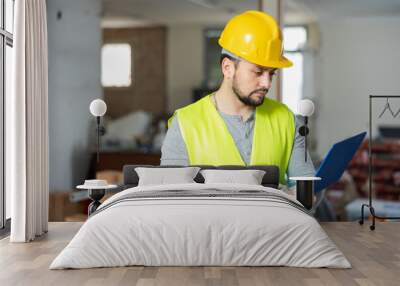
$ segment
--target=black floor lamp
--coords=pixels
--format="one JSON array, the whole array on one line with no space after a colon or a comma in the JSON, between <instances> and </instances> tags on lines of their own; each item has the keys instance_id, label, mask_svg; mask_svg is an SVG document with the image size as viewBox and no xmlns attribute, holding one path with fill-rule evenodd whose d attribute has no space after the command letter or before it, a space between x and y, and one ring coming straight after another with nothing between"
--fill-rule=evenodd
<instances>
[{"instance_id":1,"label":"black floor lamp","mask_svg":"<svg viewBox=\"0 0 400 286\"><path fill-rule=\"evenodd\" d=\"M296 181L296 199L303 204L304 207L308 209L312 209L313 204L314 190L314 184L316 180L320 180L320 177L308 176L302 177L290 177L289 179ZM312 101L308 99L304 99L298 102L298 114L305 118L304 125L300 126L298 131L300 135L304 137L305 141L304 148L305 164L307 161L307 136L309 133L308 123L308 119L314 112L314 105Z\"/></svg>"},{"instance_id":2,"label":"black floor lamp","mask_svg":"<svg viewBox=\"0 0 400 286\"><path fill-rule=\"evenodd\" d=\"M105 134L105 130L104 126L101 126L101 117L105 114L107 110L107 106L105 102L103 100L99 99L95 99L90 103L90 107L89 108L92 115L96 117L97 126L96 130L97 136L97 164L99 161L99 155L100 141L100 137L104 135Z\"/></svg>"},{"instance_id":3,"label":"black floor lamp","mask_svg":"<svg viewBox=\"0 0 400 286\"><path fill-rule=\"evenodd\" d=\"M304 99L299 101L298 108L298 113L304 117L304 125L299 128L299 134L304 137L305 137L305 146L304 148L305 162L307 162L307 136L309 133L308 122L308 118L313 114L315 109L314 104L311 100L308 99Z\"/></svg>"}]
</instances>

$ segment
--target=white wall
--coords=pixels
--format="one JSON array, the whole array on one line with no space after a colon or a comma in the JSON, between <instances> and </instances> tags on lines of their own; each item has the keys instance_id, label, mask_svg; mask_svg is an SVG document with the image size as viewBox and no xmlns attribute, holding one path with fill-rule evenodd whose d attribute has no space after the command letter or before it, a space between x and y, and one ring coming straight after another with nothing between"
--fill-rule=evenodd
<instances>
[{"instance_id":1,"label":"white wall","mask_svg":"<svg viewBox=\"0 0 400 286\"><path fill-rule=\"evenodd\" d=\"M331 144L360 131L368 131L368 100L369 94L400 94L400 77L399 73L400 61L400 18L363 18L320 22L321 34L321 48L317 62L317 72L320 80L317 84L317 98L318 118L312 119L317 121L318 153L324 156ZM385 102L380 100L378 108L374 109L373 113L376 119ZM400 107L400 99L392 103L397 111ZM399 118L385 121L399 124L400 116ZM373 130L373 135L377 133Z\"/></svg>"},{"instance_id":2,"label":"white wall","mask_svg":"<svg viewBox=\"0 0 400 286\"><path fill-rule=\"evenodd\" d=\"M90 120L94 120L89 113L89 104L93 98L103 97L100 81L100 51L102 39L100 23L101 0L68 0L47 0L47 6L49 51L49 122L50 164L50 190L70 190L76 184L82 182L86 175L88 164L88 141ZM62 13L61 19L57 19L58 10Z\"/></svg>"},{"instance_id":3,"label":"white wall","mask_svg":"<svg viewBox=\"0 0 400 286\"><path fill-rule=\"evenodd\" d=\"M174 26L169 26L167 32L167 93L168 111L172 112L177 109L186 105L192 103L192 89L201 85L203 78L204 65L203 58L204 50L203 31L204 27L201 25L178 25Z\"/></svg>"}]
</instances>

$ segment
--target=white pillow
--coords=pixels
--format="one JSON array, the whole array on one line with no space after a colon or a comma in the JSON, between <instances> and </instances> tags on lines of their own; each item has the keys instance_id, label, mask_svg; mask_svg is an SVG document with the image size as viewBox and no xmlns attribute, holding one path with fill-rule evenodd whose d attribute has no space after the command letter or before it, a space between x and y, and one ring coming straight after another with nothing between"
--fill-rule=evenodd
<instances>
[{"instance_id":1,"label":"white pillow","mask_svg":"<svg viewBox=\"0 0 400 286\"><path fill-rule=\"evenodd\" d=\"M266 172L261 170L225 170L211 169L201 170L200 172L204 178L206 183L231 183L242 184L257 185L261 185L264 176Z\"/></svg>"},{"instance_id":2,"label":"white pillow","mask_svg":"<svg viewBox=\"0 0 400 286\"><path fill-rule=\"evenodd\" d=\"M155 185L174 184L195 183L194 179L201 168L197 167L188 167L166 168L154 168L138 167L134 169L137 173L139 178L138 186Z\"/></svg>"}]
</instances>

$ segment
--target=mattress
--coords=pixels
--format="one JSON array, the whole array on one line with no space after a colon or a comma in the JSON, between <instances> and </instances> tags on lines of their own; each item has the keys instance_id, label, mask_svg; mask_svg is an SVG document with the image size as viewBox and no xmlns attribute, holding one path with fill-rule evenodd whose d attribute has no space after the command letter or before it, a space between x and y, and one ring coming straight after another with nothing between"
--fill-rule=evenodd
<instances>
[{"instance_id":1,"label":"mattress","mask_svg":"<svg viewBox=\"0 0 400 286\"><path fill-rule=\"evenodd\" d=\"M125 190L106 200L99 208L83 225L75 236L50 265L50 269L112 267L137 265L152 266L276 266L311 267L350 268L350 263L327 235L313 216L297 201L280 190L263 186L234 184L206 184L193 183L187 184L139 186Z\"/></svg>"}]
</instances>

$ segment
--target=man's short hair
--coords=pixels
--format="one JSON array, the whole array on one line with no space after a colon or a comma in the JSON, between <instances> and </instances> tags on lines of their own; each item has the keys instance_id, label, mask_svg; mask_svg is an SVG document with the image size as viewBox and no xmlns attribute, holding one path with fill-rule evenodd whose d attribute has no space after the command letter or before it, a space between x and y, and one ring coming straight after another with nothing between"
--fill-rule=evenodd
<instances>
[{"instance_id":1,"label":"man's short hair","mask_svg":"<svg viewBox=\"0 0 400 286\"><path fill-rule=\"evenodd\" d=\"M239 62L240 58L228 51L224 49L222 49L220 57L220 63L221 65L224 58L228 58L229 59L235 63L235 67L238 62Z\"/></svg>"},{"instance_id":2,"label":"man's short hair","mask_svg":"<svg viewBox=\"0 0 400 286\"><path fill-rule=\"evenodd\" d=\"M220 57L220 64L222 64L223 59L226 58L227 58L236 63L238 60L237 58L234 58L229 55L225 54L221 54Z\"/></svg>"}]
</instances>

